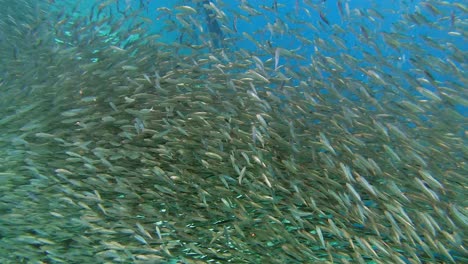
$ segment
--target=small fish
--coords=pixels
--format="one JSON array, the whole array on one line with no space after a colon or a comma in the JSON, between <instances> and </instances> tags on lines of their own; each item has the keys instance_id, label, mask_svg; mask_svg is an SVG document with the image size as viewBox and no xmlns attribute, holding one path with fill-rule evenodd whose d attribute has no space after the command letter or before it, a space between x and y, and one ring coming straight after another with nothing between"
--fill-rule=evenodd
<instances>
[{"instance_id":1,"label":"small fish","mask_svg":"<svg viewBox=\"0 0 468 264\"><path fill-rule=\"evenodd\" d=\"M183 5L185 6L176 6L175 9L179 11L181 11L188 14L195 14L198 12L195 9L189 6Z\"/></svg>"},{"instance_id":2,"label":"small fish","mask_svg":"<svg viewBox=\"0 0 468 264\"><path fill-rule=\"evenodd\" d=\"M324 13L320 11L319 14L320 17L322 21L326 23L328 25L330 25L330 23L328 19L326 17Z\"/></svg>"},{"instance_id":3,"label":"small fish","mask_svg":"<svg viewBox=\"0 0 468 264\"><path fill-rule=\"evenodd\" d=\"M275 50L275 59L274 57L275 63L275 71L279 70L278 69L280 56L280 50L281 49L277 48Z\"/></svg>"}]
</instances>

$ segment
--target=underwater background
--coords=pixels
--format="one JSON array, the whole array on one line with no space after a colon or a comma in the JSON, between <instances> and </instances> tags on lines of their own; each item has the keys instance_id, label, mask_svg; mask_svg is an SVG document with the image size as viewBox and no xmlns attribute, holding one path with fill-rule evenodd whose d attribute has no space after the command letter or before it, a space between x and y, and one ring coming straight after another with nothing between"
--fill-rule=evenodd
<instances>
[{"instance_id":1,"label":"underwater background","mask_svg":"<svg viewBox=\"0 0 468 264\"><path fill-rule=\"evenodd\" d=\"M466 231L468 226L467 179L468 96L466 75L468 8L465 1L265 0L196 0L192 1L108 0L0 0L0 263L468 263Z\"/></svg>"}]
</instances>

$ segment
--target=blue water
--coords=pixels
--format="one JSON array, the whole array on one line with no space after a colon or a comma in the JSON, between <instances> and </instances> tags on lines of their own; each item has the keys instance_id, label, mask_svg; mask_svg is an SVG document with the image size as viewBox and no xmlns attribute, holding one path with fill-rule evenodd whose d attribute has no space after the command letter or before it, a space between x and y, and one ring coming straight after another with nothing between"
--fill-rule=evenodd
<instances>
[{"instance_id":1,"label":"blue water","mask_svg":"<svg viewBox=\"0 0 468 264\"><path fill-rule=\"evenodd\" d=\"M367 1L363 0L337 1L304 1L300 0L280 1L266 1L254 0L245 2L263 14L249 16L250 22L240 19L239 14L247 14L238 7L244 1L212 1L223 10L230 21L227 26L232 29L236 28L237 32L227 37L239 38L235 45L229 44L229 48L248 50L262 59L271 59L275 54L266 54L241 34L245 32L252 36L260 43L290 50L296 50L306 58L313 58L317 53L334 58L339 62L341 53L345 53L362 60L358 65L362 67L375 67L391 75L401 75L414 67L411 59L432 57L443 61L457 49L462 53L467 53L467 46L463 36L452 36L447 33L453 31L465 32L467 28L455 28L454 20L466 19L467 15L459 8L451 6L436 6L440 9L435 13L428 5L421 5L422 1L397 1ZM164 35L165 32L160 32L165 15L157 14L156 8L174 6L176 1L148 1L147 11L148 17L156 17L151 30L162 33L168 42L178 41L179 35L174 33ZM329 44L336 38L342 41L346 47L333 47L329 50L317 50L314 44L304 45L297 39L296 34L313 41L319 38ZM402 42L416 47L420 50L411 50L404 47L396 50L385 43L383 37L385 33L399 33ZM464 87L463 81L436 71L431 71L431 65L427 65L425 69L430 76L440 82L453 82ZM347 68L345 72L345 76L368 82L368 77L354 68ZM310 63L310 59L300 60L283 59L282 63L286 63L294 69ZM401 24L403 20L409 21L408 16L414 16L420 13L427 23L421 24ZM365 59L365 53L382 57L382 63L373 65ZM275 23L281 23L288 28L284 33L273 33L270 29ZM412 84L403 79L398 82L411 93L418 95ZM452 43L445 49L436 49L423 40L428 38L443 46ZM468 106L456 105L455 109L466 117L468 113ZM465 61L450 61L463 70L467 67ZM410 72L408 78L428 78L428 76ZM198 10L201 8L187 0L176 3L192 6ZM142 1L126 1L127 3L138 7ZM338 26L346 31L340 32L332 28ZM435 91L434 86L428 85L424 88ZM204 14L197 17L203 21ZM457 1L445 1L450 4ZM436 26L428 27L433 22ZM384 62L391 64L386 66Z\"/></svg>"}]
</instances>

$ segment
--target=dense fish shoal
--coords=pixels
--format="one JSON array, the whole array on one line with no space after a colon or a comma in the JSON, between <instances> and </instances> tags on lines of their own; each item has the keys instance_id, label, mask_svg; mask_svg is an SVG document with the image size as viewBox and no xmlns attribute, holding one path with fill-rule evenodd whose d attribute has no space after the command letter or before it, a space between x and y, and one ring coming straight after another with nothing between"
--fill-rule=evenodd
<instances>
[{"instance_id":1,"label":"dense fish shoal","mask_svg":"<svg viewBox=\"0 0 468 264\"><path fill-rule=\"evenodd\" d=\"M292 8L277 0L267 6L241 1L236 10L221 1L179 1L172 7L153 8L147 1L137 1L136 7L117 0L99 1L89 6L78 1L0 1L1 57L0 95L0 263L444 263L467 262L466 237L468 214L466 199L467 114L462 111L467 107L465 50L458 43L466 41L466 5L457 2L419 1L413 8L403 11L393 26L381 32L370 27L385 18L377 8L355 9L346 1L337 1L340 23L335 22L329 10L313 1L298 1ZM240 24L265 19L265 30L254 32L243 31ZM411 28L428 28L445 33L441 38L414 33ZM300 48L285 45L279 40L288 37L301 44ZM301 27L313 31L314 35L303 34ZM248 42L251 48L243 48L240 42ZM355 35L351 41L345 34Z\"/></svg>"}]
</instances>

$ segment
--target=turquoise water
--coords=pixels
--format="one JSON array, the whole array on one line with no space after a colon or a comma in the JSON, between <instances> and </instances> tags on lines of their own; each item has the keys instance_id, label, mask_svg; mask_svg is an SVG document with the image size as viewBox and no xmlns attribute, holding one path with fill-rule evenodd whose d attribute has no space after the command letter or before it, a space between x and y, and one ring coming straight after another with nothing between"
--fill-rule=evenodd
<instances>
[{"instance_id":1,"label":"turquoise water","mask_svg":"<svg viewBox=\"0 0 468 264\"><path fill-rule=\"evenodd\" d=\"M284 1L123 1L66 1L0 0L0 68L0 263L467 263L465 231L467 227L466 178L467 131L466 52L467 5L461 1Z\"/></svg>"}]
</instances>

